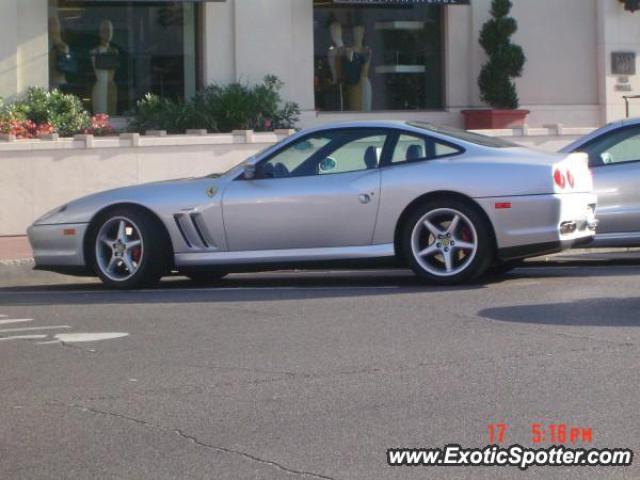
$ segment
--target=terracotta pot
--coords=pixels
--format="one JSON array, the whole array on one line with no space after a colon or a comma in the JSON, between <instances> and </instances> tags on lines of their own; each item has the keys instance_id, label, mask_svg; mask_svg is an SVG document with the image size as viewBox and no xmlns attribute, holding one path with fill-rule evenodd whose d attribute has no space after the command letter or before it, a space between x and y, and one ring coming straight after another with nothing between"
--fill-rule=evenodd
<instances>
[{"instance_id":1,"label":"terracotta pot","mask_svg":"<svg viewBox=\"0 0 640 480\"><path fill-rule=\"evenodd\" d=\"M507 110L485 109L478 109L474 110L462 110L465 122L465 128L469 130L496 129L504 129L521 127L525 124L525 120L530 111L526 110Z\"/></svg>"}]
</instances>

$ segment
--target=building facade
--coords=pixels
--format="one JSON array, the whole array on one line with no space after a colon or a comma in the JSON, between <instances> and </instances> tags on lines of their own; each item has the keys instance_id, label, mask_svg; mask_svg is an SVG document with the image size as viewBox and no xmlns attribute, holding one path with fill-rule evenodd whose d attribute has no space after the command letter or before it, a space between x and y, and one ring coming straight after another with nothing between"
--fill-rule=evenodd
<instances>
[{"instance_id":1,"label":"building facade","mask_svg":"<svg viewBox=\"0 0 640 480\"><path fill-rule=\"evenodd\" d=\"M0 11L0 97L11 98L33 85L57 88L79 95L90 110L122 117L147 91L171 98L186 98L208 83L255 82L272 73L284 81L283 97L298 103L302 111L301 127L334 121L379 118L417 119L460 126L462 109L482 107L476 79L486 58L477 41L480 29L489 16L491 0L229 0L223 1L1 0ZM522 108L530 110L528 125L596 126L626 116L626 98L640 94L636 57L640 49L640 12L633 13L619 0L513 0L512 14L520 26L512 41L522 46L527 57L524 73L516 82ZM630 115L640 115L640 99L628 99Z\"/></svg>"}]
</instances>

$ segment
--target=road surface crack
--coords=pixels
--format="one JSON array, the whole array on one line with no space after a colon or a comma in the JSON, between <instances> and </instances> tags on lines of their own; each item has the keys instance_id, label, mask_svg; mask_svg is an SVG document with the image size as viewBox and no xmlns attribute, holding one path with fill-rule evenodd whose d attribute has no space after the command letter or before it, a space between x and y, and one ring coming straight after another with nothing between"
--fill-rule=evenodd
<instances>
[{"instance_id":1,"label":"road surface crack","mask_svg":"<svg viewBox=\"0 0 640 480\"><path fill-rule=\"evenodd\" d=\"M200 447L228 454L237 455L254 462L272 467L292 475L327 480L337 480L336 478L325 475L297 469L291 468L275 461L264 459L243 451L206 443L202 441L195 436L187 433L180 429L170 428L149 422L145 420L110 411L102 410L78 404L66 404L58 402L49 402L50 405L67 407L97 415L112 417L131 422L141 425L147 428L159 431L163 433L171 433Z\"/></svg>"}]
</instances>

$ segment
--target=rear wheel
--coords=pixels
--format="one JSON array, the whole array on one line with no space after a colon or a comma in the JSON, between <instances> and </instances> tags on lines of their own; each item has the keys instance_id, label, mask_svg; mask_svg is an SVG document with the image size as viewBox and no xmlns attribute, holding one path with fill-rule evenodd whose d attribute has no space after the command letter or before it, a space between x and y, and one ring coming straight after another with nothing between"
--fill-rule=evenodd
<instances>
[{"instance_id":1,"label":"rear wheel","mask_svg":"<svg viewBox=\"0 0 640 480\"><path fill-rule=\"evenodd\" d=\"M104 284L112 288L125 289L130 289L155 286L166 272L168 265L168 242L163 231L149 214L139 210L123 208L113 210L102 216L93 226L91 240L91 251L93 268Z\"/></svg>"},{"instance_id":2,"label":"rear wheel","mask_svg":"<svg viewBox=\"0 0 640 480\"><path fill-rule=\"evenodd\" d=\"M444 199L427 202L415 210L404 226L403 239L404 252L413 271L425 282L438 285L453 285L474 279L483 274L492 262L494 251L490 227L482 215L473 207L462 201L455 199Z\"/></svg>"}]
</instances>

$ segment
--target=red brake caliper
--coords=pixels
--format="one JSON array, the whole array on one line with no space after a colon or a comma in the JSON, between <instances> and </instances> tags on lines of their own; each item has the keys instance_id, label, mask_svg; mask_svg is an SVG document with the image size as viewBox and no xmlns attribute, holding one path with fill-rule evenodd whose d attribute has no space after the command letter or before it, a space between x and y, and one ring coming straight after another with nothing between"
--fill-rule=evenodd
<instances>
[{"instance_id":1,"label":"red brake caliper","mask_svg":"<svg viewBox=\"0 0 640 480\"><path fill-rule=\"evenodd\" d=\"M471 242L472 238L472 236L470 230L467 226L463 226L461 229L461 239L465 242Z\"/></svg>"},{"instance_id":2,"label":"red brake caliper","mask_svg":"<svg viewBox=\"0 0 640 480\"><path fill-rule=\"evenodd\" d=\"M131 253L132 260L137 263L139 263L141 256L142 250L140 246L138 246L134 248Z\"/></svg>"}]
</instances>

